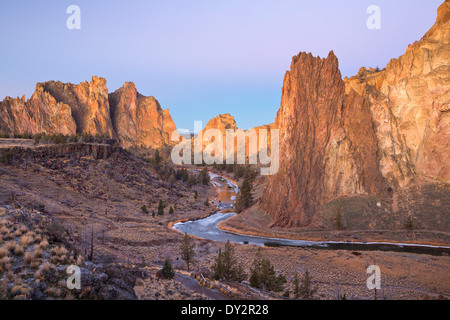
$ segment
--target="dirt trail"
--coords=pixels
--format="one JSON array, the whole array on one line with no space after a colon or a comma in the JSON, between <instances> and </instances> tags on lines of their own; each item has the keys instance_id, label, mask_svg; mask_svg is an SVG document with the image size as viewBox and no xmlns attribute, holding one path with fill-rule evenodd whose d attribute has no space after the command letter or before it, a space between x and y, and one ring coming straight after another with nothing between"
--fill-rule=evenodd
<instances>
[{"instance_id":1,"label":"dirt trail","mask_svg":"<svg viewBox=\"0 0 450 320\"><path fill-rule=\"evenodd\" d=\"M203 286L196 280L191 277L182 275L177 273L176 273L175 277L175 281L179 282L187 288L204 295L211 299L216 300L230 300L230 297L227 296L216 290L208 288Z\"/></svg>"}]
</instances>

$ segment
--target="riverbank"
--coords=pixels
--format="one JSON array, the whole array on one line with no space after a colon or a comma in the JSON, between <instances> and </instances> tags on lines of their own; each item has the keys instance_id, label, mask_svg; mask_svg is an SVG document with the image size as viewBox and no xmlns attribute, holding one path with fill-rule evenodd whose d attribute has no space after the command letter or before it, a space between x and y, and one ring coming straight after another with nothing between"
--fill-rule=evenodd
<instances>
[{"instance_id":1,"label":"riverbank","mask_svg":"<svg viewBox=\"0 0 450 320\"><path fill-rule=\"evenodd\" d=\"M287 230L273 227L270 218L266 217L257 207L253 207L248 210L225 221L221 222L218 226L223 231L252 236L271 238L277 238L293 240L315 241L362 242L376 242L405 243L415 245L446 246L450 246L450 234L442 231L415 230L411 231L401 230L343 230L339 231L335 230L315 230L293 229Z\"/></svg>"}]
</instances>

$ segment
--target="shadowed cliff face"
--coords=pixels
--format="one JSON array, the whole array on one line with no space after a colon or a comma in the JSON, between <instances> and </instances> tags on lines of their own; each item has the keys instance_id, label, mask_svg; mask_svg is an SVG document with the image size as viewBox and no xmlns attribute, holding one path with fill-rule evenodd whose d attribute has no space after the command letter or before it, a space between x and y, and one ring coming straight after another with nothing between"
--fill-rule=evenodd
<instances>
[{"instance_id":1,"label":"shadowed cliff face","mask_svg":"<svg viewBox=\"0 0 450 320\"><path fill-rule=\"evenodd\" d=\"M105 79L93 76L90 83L84 82L77 85L52 81L37 84L35 92L27 102L24 98L12 99L8 97L0 103L0 131L8 133L30 133L34 134L44 132L50 134L61 133L67 135L72 135L85 133L93 135L104 135L118 139L123 147L140 146L158 148L170 143L170 136L176 128L168 110L163 110L154 97L144 97L138 93L133 83L126 82L123 87L110 94L108 92Z\"/></svg>"},{"instance_id":2,"label":"shadowed cliff face","mask_svg":"<svg viewBox=\"0 0 450 320\"><path fill-rule=\"evenodd\" d=\"M349 95L345 94L345 86L338 68L338 60L331 51L326 59L315 58L311 54L301 53L293 59L290 72L286 73L283 87L281 105L276 121L280 130L280 168L277 174L270 179L263 198L262 208L270 212L277 225L284 226L305 226L312 222L316 208L323 200L348 194L386 193L388 186L379 171L377 154L376 139L368 103L365 99L354 92Z\"/></svg>"},{"instance_id":3,"label":"shadowed cliff face","mask_svg":"<svg viewBox=\"0 0 450 320\"><path fill-rule=\"evenodd\" d=\"M301 53L293 59L290 71L286 73L282 93L281 105L276 121L280 129L280 171L270 179L262 200L261 208L270 213L276 226L307 226L319 219L316 214L319 206L334 198L351 195L376 195L380 197L391 197L393 193L408 193L408 189L426 184L443 183L448 186L450 179L450 120L449 116L450 90L450 3L446 2L439 8L437 22L421 40L409 46L405 54L389 63L385 71L361 69L357 76L342 81L337 59L332 51L326 59L315 58L311 54Z\"/></svg>"}]
</instances>

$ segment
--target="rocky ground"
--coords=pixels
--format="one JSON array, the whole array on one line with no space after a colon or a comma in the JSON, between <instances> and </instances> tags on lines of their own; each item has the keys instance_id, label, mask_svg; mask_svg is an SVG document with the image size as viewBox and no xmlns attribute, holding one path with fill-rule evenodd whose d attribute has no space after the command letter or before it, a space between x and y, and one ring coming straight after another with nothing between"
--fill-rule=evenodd
<instances>
[{"instance_id":1,"label":"rocky ground","mask_svg":"<svg viewBox=\"0 0 450 320\"><path fill-rule=\"evenodd\" d=\"M182 235L169 227L173 222L198 218L210 214L214 207L205 205L206 198L211 199L217 195L215 188L201 185L190 187L178 181L171 185L158 175L153 166L111 146L69 144L35 149L14 148L9 164L0 164L0 208L1 212L0 273L3 297L21 299L39 298L50 299L218 299L221 292L200 286L191 273L207 275L219 250L224 244L195 238L196 259L188 274L179 253ZM359 252L286 248L262 248L263 254L269 258L277 271L286 275L288 280L287 289L292 291L292 281L295 274L302 276L307 268L311 273L314 285L318 286L317 299L334 299L345 293L348 299L372 299L374 294L365 287L367 265L374 263L380 266L382 273L382 288L377 298L412 299L450 297L450 283L446 274L450 269L450 257L384 252ZM90 283L84 291L73 293L63 287L64 269L71 263L82 265L85 282ZM254 292L247 284L218 283L235 293L232 298L281 299L283 293ZM237 259L248 269L259 247L235 244ZM174 280L162 280L154 273L161 268L167 258L178 273ZM166 204L165 214L152 216L160 199ZM59 271L56 277L47 271L39 282L36 274L41 269ZM147 215L140 209L144 203L148 209ZM177 205L173 214L168 213L169 207ZM94 248L92 261L89 261L92 242ZM195 189L200 195L194 200ZM23 247L16 250L16 244Z\"/></svg>"}]
</instances>

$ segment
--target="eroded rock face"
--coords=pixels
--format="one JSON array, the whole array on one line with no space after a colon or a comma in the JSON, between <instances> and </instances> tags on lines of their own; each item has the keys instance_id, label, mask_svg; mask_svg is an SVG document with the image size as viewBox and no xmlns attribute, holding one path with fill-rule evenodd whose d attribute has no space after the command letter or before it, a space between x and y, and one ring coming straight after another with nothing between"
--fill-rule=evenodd
<instances>
[{"instance_id":1,"label":"eroded rock face","mask_svg":"<svg viewBox=\"0 0 450 320\"><path fill-rule=\"evenodd\" d=\"M375 195L389 198L398 193L407 193L409 189L431 183L450 183L450 117L449 113L450 93L450 3L446 2L439 8L437 22L421 40L409 46L405 54L389 63L384 71L362 68L357 76L342 81L337 59L332 52L326 59L315 58L311 54L301 53L292 60L291 69L285 76L280 109L276 121L280 130L280 171L270 179L262 200L261 208L270 213L276 226L308 226L320 219L316 214L319 206L334 198L356 195Z\"/></svg>"},{"instance_id":2,"label":"eroded rock face","mask_svg":"<svg viewBox=\"0 0 450 320\"><path fill-rule=\"evenodd\" d=\"M69 83L65 84L60 82L51 81L43 83L44 90L54 97L56 101L64 103L70 106L72 111L72 115L76 123L78 133L85 133L93 135L105 135L109 137L114 137L114 129L111 122L110 113L110 108L108 98L108 92L105 79L93 76L90 83L86 81L77 85Z\"/></svg>"},{"instance_id":3,"label":"eroded rock face","mask_svg":"<svg viewBox=\"0 0 450 320\"><path fill-rule=\"evenodd\" d=\"M169 110L163 110L155 98L142 96L137 91L133 83L128 82L122 87L109 95L105 79L94 76L90 82L84 82L77 85L52 81L37 84L35 92L27 102L24 97L13 99L7 97L0 105L0 132L11 133L44 133L52 134L61 133L67 135L83 134L100 135L117 139L123 147L140 146L158 148L171 143L170 138L176 127L170 115Z\"/></svg>"},{"instance_id":4,"label":"eroded rock face","mask_svg":"<svg viewBox=\"0 0 450 320\"><path fill-rule=\"evenodd\" d=\"M378 168L376 139L369 108L369 103L355 92L348 95L345 92L345 85L338 68L338 60L331 51L326 59L315 58L311 54L301 53L293 59L290 72L286 73L283 86L281 107L277 115L276 122L280 130L280 168L277 174L270 179L263 198L262 208L270 212L277 225L284 226L305 226L312 223L317 206L324 200L348 194L368 194L374 192L383 193L388 187Z\"/></svg>"},{"instance_id":5,"label":"eroded rock face","mask_svg":"<svg viewBox=\"0 0 450 320\"><path fill-rule=\"evenodd\" d=\"M215 138L209 139L210 138L204 135L207 130L214 129L219 130L222 138L223 148L219 157L225 162L226 158L227 138L227 130L231 130L231 134L235 134L233 153L242 152L247 160L247 163L250 155L257 155L259 150L263 148L270 150L271 142L271 129L277 129L277 124L273 123L245 130L238 128L234 117L229 114L221 114L209 120L202 132L202 151L209 145L211 145ZM256 149L250 149L250 134L253 129L255 135ZM260 130L266 130L266 135L264 140L260 140ZM244 137L245 143L245 150L242 141L238 141L237 137ZM196 141L199 143L200 136L197 136ZM238 160L235 155L235 164Z\"/></svg>"},{"instance_id":6,"label":"eroded rock face","mask_svg":"<svg viewBox=\"0 0 450 320\"><path fill-rule=\"evenodd\" d=\"M72 112L70 106L64 103L56 101L54 97L47 92L45 92L42 84L37 84L35 92L27 102L24 97L13 99L7 96L0 104L0 131L8 133L34 133L46 132L50 134L61 133L70 135L76 133L76 124L72 116Z\"/></svg>"},{"instance_id":7,"label":"eroded rock face","mask_svg":"<svg viewBox=\"0 0 450 320\"><path fill-rule=\"evenodd\" d=\"M119 138L123 146L128 147L134 145L143 145L146 147L159 148L166 144L171 144L170 140L172 133L177 130L175 124L171 117L168 109L163 110L157 100L153 97L146 97L138 93L133 82L126 82L123 87L110 94L110 98L112 110L112 119Z\"/></svg>"},{"instance_id":8,"label":"eroded rock face","mask_svg":"<svg viewBox=\"0 0 450 320\"><path fill-rule=\"evenodd\" d=\"M445 2L438 8L438 15L436 23L424 36L421 40L409 46L404 55L390 61L385 70L360 77L356 76L346 81L347 91L353 89L370 100L370 107L376 129L379 151L381 157L380 164L382 173L389 181L393 185L400 188L406 188L416 183L425 181L435 181L450 182L450 115L449 111L450 101L450 2Z\"/></svg>"}]
</instances>

